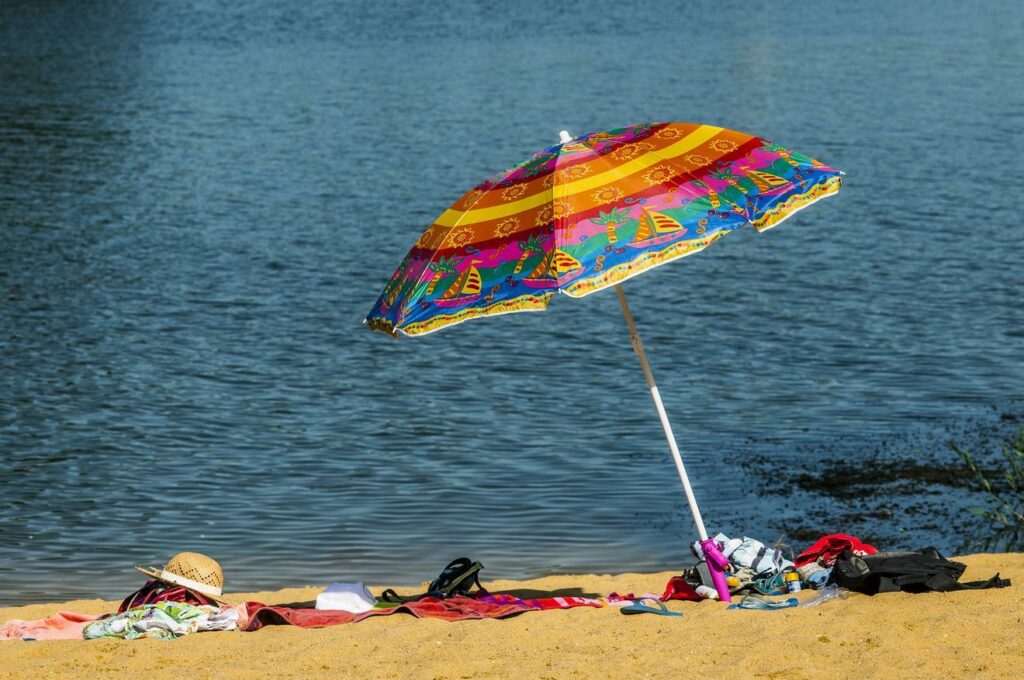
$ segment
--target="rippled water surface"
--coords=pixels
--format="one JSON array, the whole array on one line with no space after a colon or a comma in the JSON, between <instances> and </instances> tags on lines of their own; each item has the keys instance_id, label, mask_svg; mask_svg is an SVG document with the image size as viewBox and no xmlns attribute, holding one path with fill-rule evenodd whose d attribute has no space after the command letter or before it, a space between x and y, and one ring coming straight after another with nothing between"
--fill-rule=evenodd
<instances>
[{"instance_id":1,"label":"rippled water surface","mask_svg":"<svg viewBox=\"0 0 1024 680\"><path fill-rule=\"evenodd\" d=\"M685 559L694 530L613 294L555 301L547 312L478 321L420 339L394 341L367 331L360 322L405 251L435 216L472 184L557 139L560 128L580 132L651 120L686 120L719 124L776 139L847 171L845 190L765 235L739 231L706 252L632 280L626 286L710 528L774 540L801 511L790 498L761 494L741 463L752 455L777 461L779 472L815 467L825 455L865 461L888 436L926 442L988 417L1022 395L1024 327L1019 209L1024 108L1024 6L1016 2L862 3L532 3L128 2L4 2L0 19L0 603L121 595L141 583L131 564L161 563L180 549L207 551L223 562L230 591L342 580L420 582L463 553L485 562L489 577L569 571L669 569ZM949 548L957 539L938 527L913 536Z\"/></svg>"}]
</instances>

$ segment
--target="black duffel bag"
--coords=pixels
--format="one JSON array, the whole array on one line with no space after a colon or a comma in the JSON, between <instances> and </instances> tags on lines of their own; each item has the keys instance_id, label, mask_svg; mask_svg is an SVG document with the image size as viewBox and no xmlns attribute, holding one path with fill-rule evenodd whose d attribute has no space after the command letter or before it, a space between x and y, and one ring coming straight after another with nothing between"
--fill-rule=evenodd
<instances>
[{"instance_id":1,"label":"black duffel bag","mask_svg":"<svg viewBox=\"0 0 1024 680\"><path fill-rule=\"evenodd\" d=\"M882 592L906 592L915 593L935 591L942 592L969 589L1001 588L1011 585L1009 580L1000 578L998 573L988 580L960 583L959 579L966 568L964 564L946 559L934 548L926 548L916 552L882 552L865 556L857 555L848 550L843 552L837 559L829 581L849 590L871 595Z\"/></svg>"}]
</instances>

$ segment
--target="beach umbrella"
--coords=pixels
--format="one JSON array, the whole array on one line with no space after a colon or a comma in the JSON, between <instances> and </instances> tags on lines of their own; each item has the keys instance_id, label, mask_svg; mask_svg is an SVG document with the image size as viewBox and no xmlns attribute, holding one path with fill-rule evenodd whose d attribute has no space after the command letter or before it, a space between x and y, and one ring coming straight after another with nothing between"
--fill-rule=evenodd
<instances>
[{"instance_id":1,"label":"beach umbrella","mask_svg":"<svg viewBox=\"0 0 1024 680\"><path fill-rule=\"evenodd\" d=\"M556 293L578 298L614 287L706 555L712 564L725 562L705 526L621 284L626 280L656 266L701 251L731 231L749 223L760 233L820 199L838 192L842 173L812 158L762 138L716 126L687 123L650 123L573 137L563 130L560 142L475 186L438 217L405 256L365 320L370 328L396 337L421 335L476 318L518 312L543 311ZM720 597L730 599L720 568L714 574Z\"/></svg>"}]
</instances>

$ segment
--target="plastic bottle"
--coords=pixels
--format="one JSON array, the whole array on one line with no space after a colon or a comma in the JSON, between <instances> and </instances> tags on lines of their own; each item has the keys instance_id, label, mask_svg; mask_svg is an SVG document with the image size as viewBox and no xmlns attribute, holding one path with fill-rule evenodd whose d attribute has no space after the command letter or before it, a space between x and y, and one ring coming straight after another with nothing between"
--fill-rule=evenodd
<instances>
[{"instance_id":1,"label":"plastic bottle","mask_svg":"<svg viewBox=\"0 0 1024 680\"><path fill-rule=\"evenodd\" d=\"M787 572L784 577L785 582L789 593L795 593L800 592L802 588L799 574L795 572Z\"/></svg>"},{"instance_id":2,"label":"plastic bottle","mask_svg":"<svg viewBox=\"0 0 1024 680\"><path fill-rule=\"evenodd\" d=\"M848 595L848 591L835 584L830 584L820 589L817 596L809 600L803 602L798 606L803 607L809 607L816 606L835 598L845 599Z\"/></svg>"},{"instance_id":3,"label":"plastic bottle","mask_svg":"<svg viewBox=\"0 0 1024 680\"><path fill-rule=\"evenodd\" d=\"M713 588L708 586L702 585L698 585L695 589L698 595L705 599L710 599L717 600L719 596L718 592Z\"/></svg>"}]
</instances>

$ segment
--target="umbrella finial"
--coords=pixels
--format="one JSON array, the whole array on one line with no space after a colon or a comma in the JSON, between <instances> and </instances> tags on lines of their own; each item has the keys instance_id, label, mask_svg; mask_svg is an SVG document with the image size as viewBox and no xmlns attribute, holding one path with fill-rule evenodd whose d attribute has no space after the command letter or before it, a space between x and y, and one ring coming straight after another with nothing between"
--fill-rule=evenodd
<instances>
[{"instance_id":1,"label":"umbrella finial","mask_svg":"<svg viewBox=\"0 0 1024 680\"><path fill-rule=\"evenodd\" d=\"M560 136L560 143L565 144L570 142L574 139L567 130L563 130L559 132Z\"/></svg>"}]
</instances>

